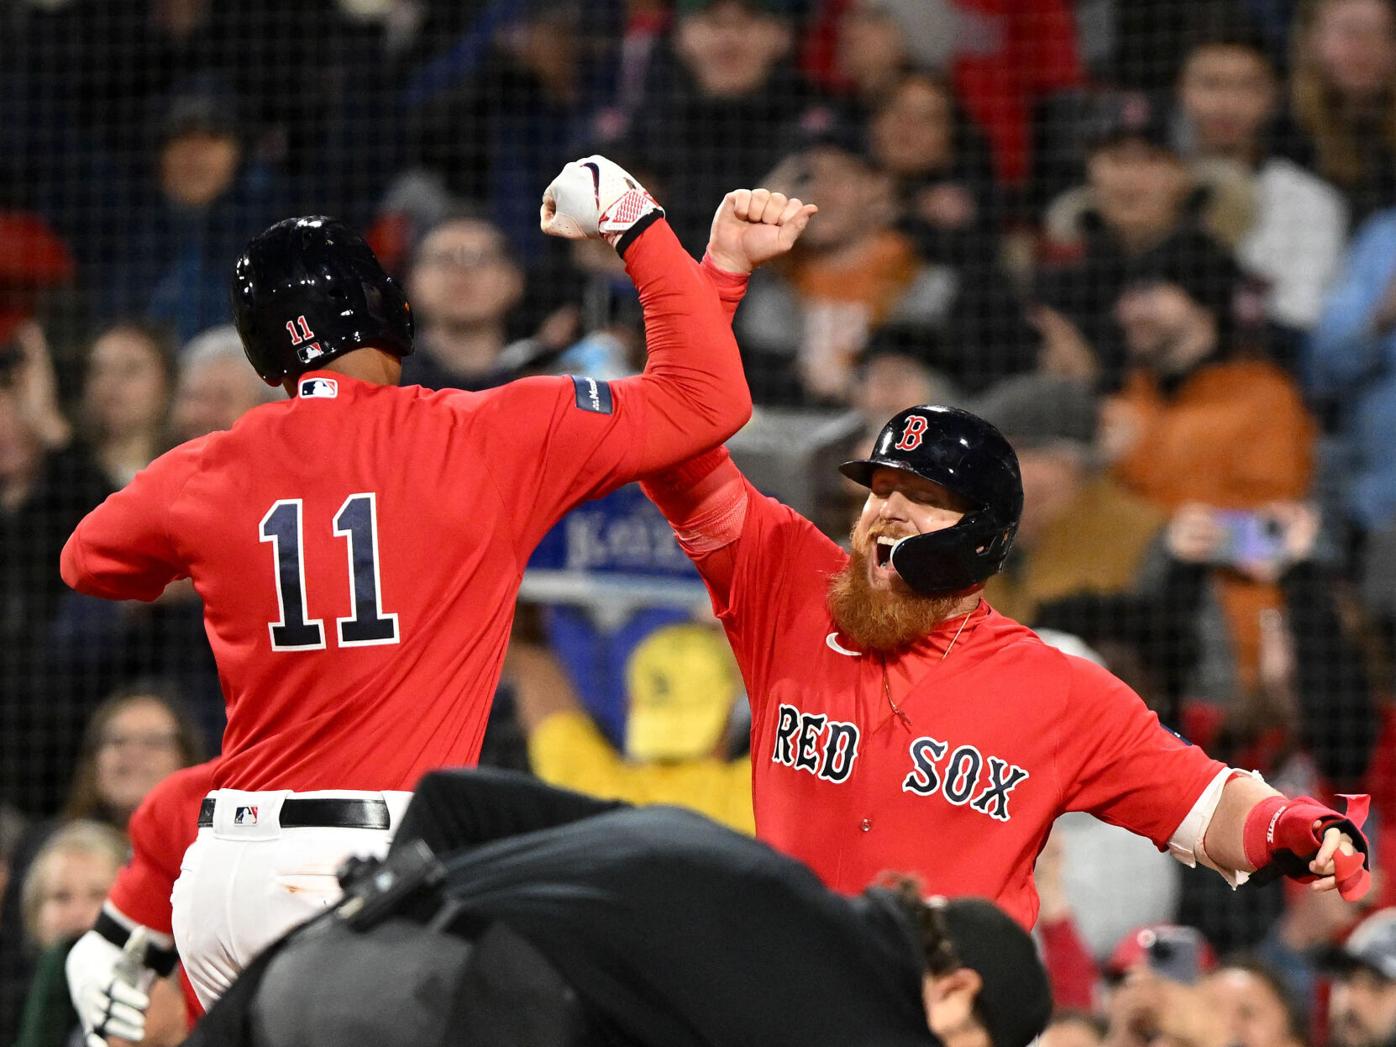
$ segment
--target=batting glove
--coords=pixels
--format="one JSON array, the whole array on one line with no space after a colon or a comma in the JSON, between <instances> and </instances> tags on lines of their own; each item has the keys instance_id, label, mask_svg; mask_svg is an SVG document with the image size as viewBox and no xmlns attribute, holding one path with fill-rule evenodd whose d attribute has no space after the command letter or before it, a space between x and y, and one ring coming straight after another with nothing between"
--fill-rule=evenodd
<instances>
[{"instance_id":1,"label":"batting glove","mask_svg":"<svg viewBox=\"0 0 1396 1047\"><path fill-rule=\"evenodd\" d=\"M1354 854L1334 853L1335 881L1340 894L1345 900L1357 901L1365 894L1370 886L1369 843L1361 829L1370 807L1367 795L1346 795L1347 813L1341 814L1309 797L1288 798L1277 796L1264 800L1248 815L1244 828L1244 846L1248 858L1258 871L1257 882L1264 882L1282 875L1305 884L1320 879L1309 869L1309 862L1319 853L1326 831L1334 827L1347 835L1353 843Z\"/></svg>"},{"instance_id":2,"label":"batting glove","mask_svg":"<svg viewBox=\"0 0 1396 1047\"><path fill-rule=\"evenodd\" d=\"M664 211L643 186L620 166L600 155L593 155L567 164L545 191L540 210L540 225L544 233L568 239L603 238L623 254L631 241L653 222L664 216Z\"/></svg>"},{"instance_id":3,"label":"batting glove","mask_svg":"<svg viewBox=\"0 0 1396 1047\"><path fill-rule=\"evenodd\" d=\"M146 1015L150 1002L148 993L156 975L143 962L147 944L147 931L143 926L132 931L123 950L95 931L89 931L80 938L69 952L65 965L71 997L81 1022L87 1047L107 1047L107 1037L115 1037L137 1043L144 1039Z\"/></svg>"}]
</instances>

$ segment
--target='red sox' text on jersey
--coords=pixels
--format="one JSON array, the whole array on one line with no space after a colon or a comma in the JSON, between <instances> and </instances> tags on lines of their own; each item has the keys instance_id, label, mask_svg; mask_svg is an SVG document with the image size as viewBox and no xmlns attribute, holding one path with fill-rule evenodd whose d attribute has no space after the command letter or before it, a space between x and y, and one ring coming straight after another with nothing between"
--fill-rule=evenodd
<instances>
[{"instance_id":1,"label":"'red sox' text on jersey","mask_svg":"<svg viewBox=\"0 0 1396 1047\"><path fill-rule=\"evenodd\" d=\"M943 623L923 640L892 656L860 652L840 636L825 602L828 579L846 563L846 554L805 519L748 485L746 519L720 583L707 580L745 679L752 704L751 750L757 835L806 863L831 887L853 894L887 870L917 874L930 892L991 897L1027 927L1035 921L1038 904L1031 870L1056 817L1066 811L1085 811L1147 837L1163 849L1208 786L1229 770L1168 731L1127 686L1091 662L1061 653L981 601L976 610Z\"/></svg>"}]
</instances>

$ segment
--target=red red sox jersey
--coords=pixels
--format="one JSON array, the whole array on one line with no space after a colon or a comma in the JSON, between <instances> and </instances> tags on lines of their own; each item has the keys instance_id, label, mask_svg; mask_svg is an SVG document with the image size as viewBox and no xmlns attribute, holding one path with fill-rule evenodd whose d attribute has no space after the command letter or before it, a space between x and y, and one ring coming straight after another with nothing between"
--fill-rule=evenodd
<instances>
[{"instance_id":1,"label":"red red sox jersey","mask_svg":"<svg viewBox=\"0 0 1396 1047\"><path fill-rule=\"evenodd\" d=\"M129 922L142 925L169 937L173 937L171 897L174 883L180 874L183 855L197 836L197 816L201 800L212 790L216 759L172 773L153 788L132 815L126 827L132 853L120 870L107 896L107 904L115 908ZM191 1030L204 1011L182 968L178 969Z\"/></svg>"},{"instance_id":2,"label":"red red sox jersey","mask_svg":"<svg viewBox=\"0 0 1396 1047\"><path fill-rule=\"evenodd\" d=\"M1209 784L1228 769L1164 728L1133 691L1102 668L1049 647L1030 630L981 603L971 614L954 618L903 653L886 657L860 651L839 633L825 602L828 580L847 562L847 555L802 517L747 485L747 507L741 537L719 552L704 573L747 685L752 706L753 789L757 836L805 862L832 888L850 893L862 890L883 871L915 873L932 893L990 897L1027 927L1039 909L1031 871L1055 818L1065 811L1085 811L1147 837L1163 849Z\"/></svg>"},{"instance_id":3,"label":"red red sox jersey","mask_svg":"<svg viewBox=\"0 0 1396 1047\"><path fill-rule=\"evenodd\" d=\"M182 445L158 459L82 521L62 551L62 577L81 592L116 599L154 600L174 579L189 577L203 601L206 629L217 663L229 717L214 785L249 789L410 789L428 768L475 763L504 654L523 568L540 537L574 504L721 442L744 423L750 408L739 355L712 282L660 220L639 236L625 257L645 311L649 357L644 375L609 383L570 377L531 378L481 393L376 385L326 370L302 376L296 397L249 411L233 428Z\"/></svg>"},{"instance_id":4,"label":"red red sox jersey","mask_svg":"<svg viewBox=\"0 0 1396 1047\"><path fill-rule=\"evenodd\" d=\"M132 815L127 828L131 849L130 859L119 871L108 896L108 902L133 922L172 937L171 895L185 852L197 836L197 816L201 801L213 788L215 760L185 768L166 777L147 795Z\"/></svg>"}]
</instances>

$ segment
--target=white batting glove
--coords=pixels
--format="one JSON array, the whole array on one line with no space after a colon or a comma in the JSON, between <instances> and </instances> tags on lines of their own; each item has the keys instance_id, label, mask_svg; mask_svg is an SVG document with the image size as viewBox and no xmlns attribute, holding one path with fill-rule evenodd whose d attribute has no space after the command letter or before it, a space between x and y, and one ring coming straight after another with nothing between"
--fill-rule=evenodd
<instances>
[{"instance_id":1,"label":"white batting glove","mask_svg":"<svg viewBox=\"0 0 1396 1047\"><path fill-rule=\"evenodd\" d=\"M144 1040L146 1015L150 1002L148 993L156 974L143 964L148 941L146 927L136 927L122 950L95 931L89 931L80 938L69 952L65 965L71 997L81 1022L87 1047L107 1047L107 1037L116 1037L136 1043Z\"/></svg>"},{"instance_id":2,"label":"white batting glove","mask_svg":"<svg viewBox=\"0 0 1396 1047\"><path fill-rule=\"evenodd\" d=\"M620 250L626 245L619 242L639 224L641 229L656 217L663 217L664 211L642 185L620 166L600 155L592 155L567 164L545 191L540 209L540 226L545 234L571 239L602 238Z\"/></svg>"}]
</instances>

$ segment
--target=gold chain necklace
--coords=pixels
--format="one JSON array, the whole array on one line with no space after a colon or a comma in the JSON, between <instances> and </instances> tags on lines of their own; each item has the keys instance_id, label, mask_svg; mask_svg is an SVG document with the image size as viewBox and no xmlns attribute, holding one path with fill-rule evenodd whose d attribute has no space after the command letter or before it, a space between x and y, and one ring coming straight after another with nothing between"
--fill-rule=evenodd
<instances>
[{"instance_id":1,"label":"gold chain necklace","mask_svg":"<svg viewBox=\"0 0 1396 1047\"><path fill-rule=\"evenodd\" d=\"M892 711L902 723L909 732L912 726L910 718L903 708L897 705L892 697L885 655L881 655L883 691L887 702ZM971 609L965 616L949 644L943 653L940 662L944 662L966 626L976 607Z\"/></svg>"}]
</instances>

